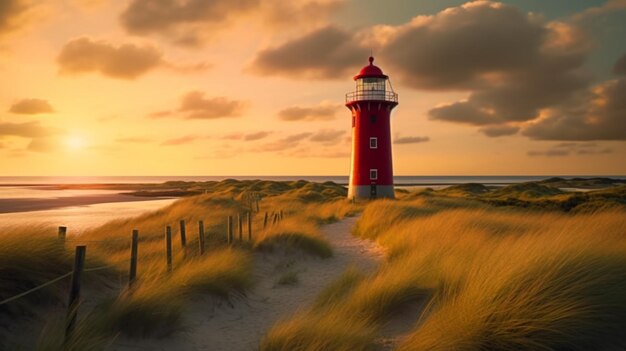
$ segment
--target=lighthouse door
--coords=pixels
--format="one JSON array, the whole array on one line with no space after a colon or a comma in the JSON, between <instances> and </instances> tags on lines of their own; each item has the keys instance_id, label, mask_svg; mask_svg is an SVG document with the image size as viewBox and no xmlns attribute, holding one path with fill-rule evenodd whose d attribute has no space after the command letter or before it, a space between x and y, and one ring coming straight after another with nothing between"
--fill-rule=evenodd
<instances>
[{"instance_id":1,"label":"lighthouse door","mask_svg":"<svg viewBox=\"0 0 626 351\"><path fill-rule=\"evenodd\" d=\"M377 196L377 190L376 185L372 184L370 188L370 198L376 198Z\"/></svg>"}]
</instances>

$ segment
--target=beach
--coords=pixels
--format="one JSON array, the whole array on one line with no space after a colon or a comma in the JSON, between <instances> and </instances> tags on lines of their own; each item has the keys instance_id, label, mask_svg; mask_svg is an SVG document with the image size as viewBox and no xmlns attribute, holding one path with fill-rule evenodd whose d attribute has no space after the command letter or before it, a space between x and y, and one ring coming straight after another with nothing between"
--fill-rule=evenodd
<instances>
[{"instance_id":1,"label":"beach","mask_svg":"<svg viewBox=\"0 0 626 351\"><path fill-rule=\"evenodd\" d=\"M68 226L70 235L75 234L83 230L101 225L111 220L132 217L167 206L178 198L172 197L152 197L128 195L116 190L70 190L55 190L47 186L2 186L0 190L0 228L23 226L56 226L63 225Z\"/></svg>"}]
</instances>

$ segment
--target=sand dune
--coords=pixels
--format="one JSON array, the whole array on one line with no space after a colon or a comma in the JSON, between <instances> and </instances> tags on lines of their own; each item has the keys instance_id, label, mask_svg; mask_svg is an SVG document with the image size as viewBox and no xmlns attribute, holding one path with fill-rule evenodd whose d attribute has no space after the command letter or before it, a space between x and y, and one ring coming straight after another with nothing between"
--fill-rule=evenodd
<instances>
[{"instance_id":1,"label":"sand dune","mask_svg":"<svg viewBox=\"0 0 626 351\"><path fill-rule=\"evenodd\" d=\"M353 237L350 232L357 218L348 218L339 222L325 226L321 229L333 246L334 256L328 259L320 259L296 253L283 255L255 254L255 277L257 281L255 288L245 297L237 298L228 302L208 297L193 302L186 314L186 323L189 329L171 338L154 340L140 340L118 339L109 350L123 351L140 350L187 350L238 351L257 350L260 339L273 324L281 319L289 317L300 308L304 308L310 304L324 287L337 278L351 265L365 271L371 271L375 269L384 255L383 249L373 243ZM277 280L286 269L298 272L299 281L298 285L277 285Z\"/></svg>"}]
</instances>

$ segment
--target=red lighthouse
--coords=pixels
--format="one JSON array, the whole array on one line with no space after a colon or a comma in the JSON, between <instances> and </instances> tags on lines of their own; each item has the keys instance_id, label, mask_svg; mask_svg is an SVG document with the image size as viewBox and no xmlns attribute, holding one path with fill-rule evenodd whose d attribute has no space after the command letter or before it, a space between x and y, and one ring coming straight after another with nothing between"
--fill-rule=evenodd
<instances>
[{"instance_id":1,"label":"red lighthouse","mask_svg":"<svg viewBox=\"0 0 626 351\"><path fill-rule=\"evenodd\" d=\"M374 57L369 57L369 63L353 78L356 82L356 91L346 94L346 106L352 111L352 154L348 198L376 198L383 197L394 198L392 158L392 148L390 126L390 117L391 111L398 103L398 96L393 90L388 78L379 67L373 65Z\"/></svg>"}]
</instances>

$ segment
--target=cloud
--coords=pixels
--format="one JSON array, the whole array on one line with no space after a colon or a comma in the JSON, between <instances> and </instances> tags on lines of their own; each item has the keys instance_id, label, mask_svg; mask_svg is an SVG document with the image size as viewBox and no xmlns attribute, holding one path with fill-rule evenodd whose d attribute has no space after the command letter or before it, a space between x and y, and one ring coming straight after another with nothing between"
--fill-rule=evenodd
<instances>
[{"instance_id":1,"label":"cloud","mask_svg":"<svg viewBox=\"0 0 626 351\"><path fill-rule=\"evenodd\" d=\"M313 142L317 142L321 143L325 145L333 145L339 143L344 135L346 131L342 130L322 129L311 136L310 140Z\"/></svg>"},{"instance_id":2,"label":"cloud","mask_svg":"<svg viewBox=\"0 0 626 351\"><path fill-rule=\"evenodd\" d=\"M337 112L341 106L328 103L322 103L318 105L305 107L295 106L286 108L278 112L279 119L286 121L311 121L330 120L334 119Z\"/></svg>"},{"instance_id":3,"label":"cloud","mask_svg":"<svg viewBox=\"0 0 626 351\"><path fill-rule=\"evenodd\" d=\"M489 137L499 137L513 135L517 133L521 129L516 126L502 125L496 125L494 126L487 126L478 130L483 133Z\"/></svg>"},{"instance_id":4,"label":"cloud","mask_svg":"<svg viewBox=\"0 0 626 351\"><path fill-rule=\"evenodd\" d=\"M39 152L50 152L56 150L60 148L60 144L58 139L53 137L44 137L42 138L35 138L31 139L31 140L26 148L28 151Z\"/></svg>"},{"instance_id":5,"label":"cloud","mask_svg":"<svg viewBox=\"0 0 626 351\"><path fill-rule=\"evenodd\" d=\"M58 142L57 136L62 133L60 130L44 127L38 122L13 123L7 122L0 122L0 138L8 136L30 139L27 150L40 152L51 151L57 148L59 143Z\"/></svg>"},{"instance_id":6,"label":"cloud","mask_svg":"<svg viewBox=\"0 0 626 351\"><path fill-rule=\"evenodd\" d=\"M15 136L27 138L36 138L49 136L57 133L55 130L48 128L43 127L39 122L12 123L8 122L0 122L0 137L5 136Z\"/></svg>"},{"instance_id":7,"label":"cloud","mask_svg":"<svg viewBox=\"0 0 626 351\"><path fill-rule=\"evenodd\" d=\"M409 24L395 28L395 32L386 47L385 53L390 65L400 72L404 83L417 88L429 88L433 89L452 88L462 89L480 86L484 74L520 67L536 55L545 30L541 25L530 20L525 14L513 7L500 4L479 1L448 9L432 16L421 16L416 18Z\"/></svg>"},{"instance_id":8,"label":"cloud","mask_svg":"<svg viewBox=\"0 0 626 351\"><path fill-rule=\"evenodd\" d=\"M580 71L589 47L586 36L575 26L558 22L545 22L538 16L524 13L515 7L494 2L476 1L457 7L448 9L432 16L418 17L408 24L399 27L385 46L385 58L404 84L419 89L470 91L469 98L436 107L429 112L430 119L477 125L500 124L529 121L538 117L541 110L559 103L587 86L589 79Z\"/></svg>"},{"instance_id":9,"label":"cloud","mask_svg":"<svg viewBox=\"0 0 626 351\"><path fill-rule=\"evenodd\" d=\"M28 16L33 8L31 1L25 0L2 0L0 3L0 38L5 35L13 32L25 26L28 22Z\"/></svg>"},{"instance_id":10,"label":"cloud","mask_svg":"<svg viewBox=\"0 0 626 351\"><path fill-rule=\"evenodd\" d=\"M408 136L404 137L396 136L396 137L393 142L395 144L408 144L421 143L430 141L430 138L426 136Z\"/></svg>"},{"instance_id":11,"label":"cloud","mask_svg":"<svg viewBox=\"0 0 626 351\"><path fill-rule=\"evenodd\" d=\"M485 110L475 108L472 104L467 101L460 101L457 102L439 106L430 110L428 113L430 118L436 120L443 120L451 122L461 123L473 125L484 125L503 122L498 116Z\"/></svg>"},{"instance_id":12,"label":"cloud","mask_svg":"<svg viewBox=\"0 0 626 351\"><path fill-rule=\"evenodd\" d=\"M193 142L204 137L196 135L187 135L181 137L169 139L162 142L161 145L166 146L174 146L188 144Z\"/></svg>"},{"instance_id":13,"label":"cloud","mask_svg":"<svg viewBox=\"0 0 626 351\"><path fill-rule=\"evenodd\" d=\"M626 54L624 54L617 60L613 68L613 73L617 75L626 75Z\"/></svg>"},{"instance_id":14,"label":"cloud","mask_svg":"<svg viewBox=\"0 0 626 351\"><path fill-rule=\"evenodd\" d=\"M332 26L328 26L316 30L301 37L286 42L281 45L263 50L258 53L249 68L251 72L261 75L281 75L293 78L322 79L344 79L353 72L355 67L362 63L368 55L369 51L355 43L350 33Z\"/></svg>"},{"instance_id":15,"label":"cloud","mask_svg":"<svg viewBox=\"0 0 626 351\"><path fill-rule=\"evenodd\" d=\"M574 141L595 140L626 140L626 124L623 119L626 114L626 78L620 78L601 83L553 108L546 110L540 119L526 126L522 134L533 139L542 140L570 140Z\"/></svg>"},{"instance_id":16,"label":"cloud","mask_svg":"<svg viewBox=\"0 0 626 351\"><path fill-rule=\"evenodd\" d=\"M60 68L61 74L80 74L96 72L112 78L129 80L135 79L151 70L156 68L163 64L162 54L156 47L149 45L140 46L133 44L125 44L118 46L114 45L102 40L96 40L86 37L81 37L70 41L65 44L57 58L57 62Z\"/></svg>"},{"instance_id":17,"label":"cloud","mask_svg":"<svg viewBox=\"0 0 626 351\"><path fill-rule=\"evenodd\" d=\"M202 45L236 21L246 21L247 26L257 18L268 27L284 31L286 27L291 30L321 25L327 23L330 15L340 7L345 1L341 0L294 0L290 1L278 0L188 0L184 1L176 0L131 0L120 16L121 25L128 33L136 35L157 35L165 38L175 44L190 47L197 47Z\"/></svg>"},{"instance_id":18,"label":"cloud","mask_svg":"<svg viewBox=\"0 0 626 351\"><path fill-rule=\"evenodd\" d=\"M178 112L184 113L186 118L191 119L213 119L229 117L235 117L240 116L247 104L247 103L240 101L227 99L226 97L218 97L206 98L204 93L200 91L191 91L183 96L181 102Z\"/></svg>"},{"instance_id":19,"label":"cloud","mask_svg":"<svg viewBox=\"0 0 626 351\"><path fill-rule=\"evenodd\" d=\"M299 148L289 152L285 154L288 156L295 157L320 158L347 158L351 155L350 151L329 149L324 149L320 150L319 148L310 149L312 148Z\"/></svg>"},{"instance_id":20,"label":"cloud","mask_svg":"<svg viewBox=\"0 0 626 351\"><path fill-rule=\"evenodd\" d=\"M556 149L550 149L552 150L538 151L530 151L526 154L529 156L538 156L557 157L567 156L571 155L569 150Z\"/></svg>"},{"instance_id":21,"label":"cloud","mask_svg":"<svg viewBox=\"0 0 626 351\"><path fill-rule=\"evenodd\" d=\"M260 132L252 133L244 135L244 140L246 141L250 141L259 140L265 138L271 134L271 132L262 131Z\"/></svg>"},{"instance_id":22,"label":"cloud","mask_svg":"<svg viewBox=\"0 0 626 351\"><path fill-rule=\"evenodd\" d=\"M433 15L419 16L404 24L393 26L381 25L350 32L331 26L327 26L258 53L249 68L254 72L263 75L278 75L292 78L331 79L344 77L355 72L367 55L366 44L377 47L380 57L379 62L405 86L420 90L468 92L464 99L448 102L432 108L428 113L430 119L483 127L479 130L491 137L512 135L523 129L525 135L538 139L579 139L583 138L620 139L622 129L613 115L617 101L604 108L599 118L588 113L580 118L557 116L556 112L576 115L575 111L564 111L563 105L593 89L591 77L585 72L584 63L593 45L586 34L574 22L547 21L540 15L524 12L514 6L492 1L473 1L460 6L449 8ZM578 130L583 136L573 135L579 132L570 131L568 136L557 136L556 118L575 122L565 128ZM298 106L278 112L282 120L297 119L307 113ZM602 94L613 101L610 96L621 88L606 85ZM543 132L527 125L539 123L549 128ZM609 8L619 7L622 2L614 2ZM615 72L622 71L620 62Z\"/></svg>"},{"instance_id":23,"label":"cloud","mask_svg":"<svg viewBox=\"0 0 626 351\"><path fill-rule=\"evenodd\" d=\"M600 6L592 7L585 10L573 16L573 20L578 21L593 18L597 16L602 15L616 11L626 9L626 0L609 0Z\"/></svg>"},{"instance_id":24,"label":"cloud","mask_svg":"<svg viewBox=\"0 0 626 351\"><path fill-rule=\"evenodd\" d=\"M268 152L279 151L286 151L294 148L299 145L300 142L307 139L314 134L310 132L299 133L290 135L281 139L262 145L258 150Z\"/></svg>"},{"instance_id":25,"label":"cloud","mask_svg":"<svg viewBox=\"0 0 626 351\"><path fill-rule=\"evenodd\" d=\"M40 99L22 99L14 104L10 107L9 112L17 114L30 114L28 115L39 114L54 113L54 110L48 101Z\"/></svg>"},{"instance_id":26,"label":"cloud","mask_svg":"<svg viewBox=\"0 0 626 351\"><path fill-rule=\"evenodd\" d=\"M174 43L187 46L196 46L204 41L208 29L216 30L230 20L236 14L250 11L258 6L259 0L189 0L185 1L171 0L133 0L121 14L120 21L124 29L129 33L139 35L159 34L171 39Z\"/></svg>"},{"instance_id":27,"label":"cloud","mask_svg":"<svg viewBox=\"0 0 626 351\"><path fill-rule=\"evenodd\" d=\"M293 28L294 25L318 25L321 23L326 23L330 15L338 10L345 4L345 0L308 1L297 1L293 0L289 1L279 0L263 0L262 7L265 22L272 26L282 29L289 27Z\"/></svg>"},{"instance_id":28,"label":"cloud","mask_svg":"<svg viewBox=\"0 0 626 351\"><path fill-rule=\"evenodd\" d=\"M546 150L536 151L538 150L529 151L527 156L563 157L573 155L580 155L584 156L589 155L596 155L609 154L613 152L611 148L602 147L595 143L584 142L582 143L570 142L568 143L563 143L557 144Z\"/></svg>"},{"instance_id":29,"label":"cloud","mask_svg":"<svg viewBox=\"0 0 626 351\"><path fill-rule=\"evenodd\" d=\"M221 138L231 140L236 140L253 141L263 139L270 135L271 135L272 132L266 131L261 131L257 132L245 134L243 133L236 133L227 135Z\"/></svg>"}]
</instances>

